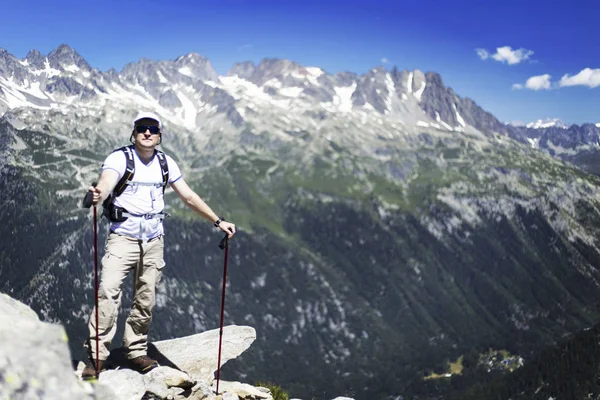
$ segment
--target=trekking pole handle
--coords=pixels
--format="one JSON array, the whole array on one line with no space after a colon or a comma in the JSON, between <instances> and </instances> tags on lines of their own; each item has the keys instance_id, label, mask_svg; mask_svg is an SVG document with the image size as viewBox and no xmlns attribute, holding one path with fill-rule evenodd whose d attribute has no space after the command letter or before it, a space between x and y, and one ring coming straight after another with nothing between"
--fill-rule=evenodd
<instances>
[{"instance_id":1,"label":"trekking pole handle","mask_svg":"<svg viewBox=\"0 0 600 400\"><path fill-rule=\"evenodd\" d=\"M85 196L82 202L82 206L85 208L89 208L92 206L93 202L93 192L89 191L88 191ZM95 182L91 185L95 187L97 183L98 182Z\"/></svg>"},{"instance_id":2,"label":"trekking pole handle","mask_svg":"<svg viewBox=\"0 0 600 400\"><path fill-rule=\"evenodd\" d=\"M225 234L225 235L222 239L219 244L219 248L223 250L227 247L228 243L228 234Z\"/></svg>"}]
</instances>

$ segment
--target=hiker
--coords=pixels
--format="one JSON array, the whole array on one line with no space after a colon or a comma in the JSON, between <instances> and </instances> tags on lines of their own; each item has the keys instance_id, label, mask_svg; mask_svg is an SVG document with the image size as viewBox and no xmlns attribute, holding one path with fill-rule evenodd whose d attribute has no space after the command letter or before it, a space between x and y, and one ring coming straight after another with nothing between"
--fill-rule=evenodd
<instances>
[{"instance_id":1,"label":"hiker","mask_svg":"<svg viewBox=\"0 0 600 400\"><path fill-rule=\"evenodd\" d=\"M109 348L116 331L116 325L122 290L122 284L129 272L134 272L133 287L133 304L126 322L123 340L130 367L144 374L159 365L147 355L147 336L152 318L152 311L155 304L155 291L165 265L163 254L164 189L169 183L186 205L219 228L230 238L235 234L235 225L218 216L185 182L177 164L171 157L156 149L162 138L162 124L156 113L140 112L135 119L130 139L131 145L113 151L104 161L97 185L89 188L93 195L93 205L104 203L104 215L110 220L110 230L103 259L98 296L98 328L94 319L95 307L91 314L89 322L89 339L84 343L91 356L82 373L82 379L96 378L96 331L98 335L98 372L102 371L110 352Z\"/></svg>"}]
</instances>

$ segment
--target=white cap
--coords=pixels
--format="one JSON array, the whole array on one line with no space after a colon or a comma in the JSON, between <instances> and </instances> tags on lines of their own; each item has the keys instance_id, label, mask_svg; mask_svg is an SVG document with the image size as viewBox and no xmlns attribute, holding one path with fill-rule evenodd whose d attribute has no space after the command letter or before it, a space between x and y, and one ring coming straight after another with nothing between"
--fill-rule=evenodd
<instances>
[{"instance_id":1,"label":"white cap","mask_svg":"<svg viewBox=\"0 0 600 400\"><path fill-rule=\"evenodd\" d=\"M150 119L154 120L158 122L159 129L163 130L162 129L162 125L161 121L157 115L151 112L140 112L140 114L139 112L134 120L134 126L137 121L138 121L142 119Z\"/></svg>"}]
</instances>

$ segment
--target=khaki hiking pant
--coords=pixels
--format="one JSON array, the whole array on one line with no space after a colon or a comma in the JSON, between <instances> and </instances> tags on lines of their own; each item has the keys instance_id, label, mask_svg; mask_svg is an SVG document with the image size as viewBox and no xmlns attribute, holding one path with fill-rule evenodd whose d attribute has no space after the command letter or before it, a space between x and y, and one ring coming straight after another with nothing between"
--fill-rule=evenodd
<instances>
[{"instance_id":1,"label":"khaki hiking pant","mask_svg":"<svg viewBox=\"0 0 600 400\"><path fill-rule=\"evenodd\" d=\"M147 336L152 318L152 313L155 303L156 287L160 280L164 265L163 248L163 237L154 238L145 243L141 240L116 234L111 232L107 241L105 254L102 260L102 266L98 297L98 338L98 360L106 360L109 355L111 342L116 334L118 311L120 306L123 282L130 272L133 271L133 302L131 310L126 322L123 340L124 347L128 350L128 359L147 354ZM92 359L96 358L96 339L95 306L89 318L89 341L84 345L91 353Z\"/></svg>"}]
</instances>

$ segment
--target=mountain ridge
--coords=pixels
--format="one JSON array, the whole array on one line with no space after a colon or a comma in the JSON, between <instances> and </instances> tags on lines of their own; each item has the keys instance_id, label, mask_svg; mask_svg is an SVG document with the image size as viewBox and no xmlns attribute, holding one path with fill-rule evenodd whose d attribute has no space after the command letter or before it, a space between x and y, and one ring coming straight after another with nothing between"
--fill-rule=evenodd
<instances>
[{"instance_id":1,"label":"mountain ridge","mask_svg":"<svg viewBox=\"0 0 600 400\"><path fill-rule=\"evenodd\" d=\"M579 162L579 152L585 158L598 151L599 124L570 125L566 133L545 125L519 127L503 123L468 97L461 97L443 83L442 77L437 72L399 71L396 66L389 70L379 66L362 75L349 72L341 72L331 75L320 68L303 66L291 60L266 58L256 64L247 61L235 64L225 75L219 76L206 57L192 52L170 60L153 61L145 58L127 64L119 71L112 69L104 73L92 67L74 50L64 43L44 56L32 49L24 60L19 60L2 48L0 59L0 74L5 77L0 81L0 114L23 107L32 107L44 110L58 109L63 110L113 103L126 110L139 100L144 107L153 109L170 123L193 129L204 129L206 120L221 118L225 128L229 123L239 129L252 122L250 115L256 105L284 108L293 113L321 117L335 115L360 114L367 118L381 118L416 129L425 128L451 132L506 136L584 167L585 163ZM251 102L244 106L240 101L251 97Z\"/></svg>"}]
</instances>

